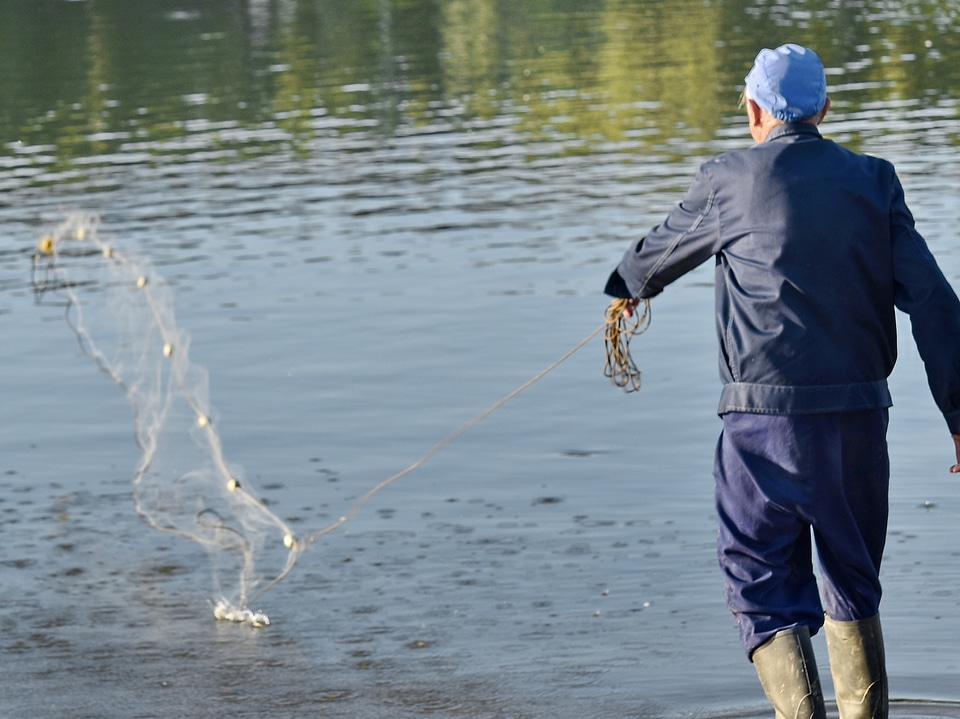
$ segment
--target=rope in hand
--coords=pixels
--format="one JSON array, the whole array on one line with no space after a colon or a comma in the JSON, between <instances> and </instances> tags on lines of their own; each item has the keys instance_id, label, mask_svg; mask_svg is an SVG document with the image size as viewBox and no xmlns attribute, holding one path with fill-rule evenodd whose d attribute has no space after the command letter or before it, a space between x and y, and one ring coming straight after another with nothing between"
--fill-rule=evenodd
<instances>
[{"instance_id":1,"label":"rope in hand","mask_svg":"<svg viewBox=\"0 0 960 719\"><path fill-rule=\"evenodd\" d=\"M650 325L651 315L649 299L643 299L643 311L639 314L633 300L623 298L612 301L605 313L606 323L604 338L606 353L606 361L603 374L610 378L615 385L622 388L627 392L638 391L641 386L641 373L630 355L629 344L633 336L645 332ZM631 316L627 316L626 311L630 307Z\"/></svg>"}]
</instances>

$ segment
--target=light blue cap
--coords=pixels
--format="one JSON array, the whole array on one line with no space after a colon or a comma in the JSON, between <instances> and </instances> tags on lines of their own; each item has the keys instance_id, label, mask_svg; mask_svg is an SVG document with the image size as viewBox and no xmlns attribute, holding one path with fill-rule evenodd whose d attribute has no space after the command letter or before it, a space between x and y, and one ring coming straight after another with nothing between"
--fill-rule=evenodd
<instances>
[{"instance_id":1,"label":"light blue cap","mask_svg":"<svg viewBox=\"0 0 960 719\"><path fill-rule=\"evenodd\" d=\"M773 50L765 48L757 55L753 67L745 79L747 96L778 120L789 122L811 118L823 109L826 99L826 79L824 67L819 57L813 50L792 43L783 45Z\"/></svg>"}]
</instances>

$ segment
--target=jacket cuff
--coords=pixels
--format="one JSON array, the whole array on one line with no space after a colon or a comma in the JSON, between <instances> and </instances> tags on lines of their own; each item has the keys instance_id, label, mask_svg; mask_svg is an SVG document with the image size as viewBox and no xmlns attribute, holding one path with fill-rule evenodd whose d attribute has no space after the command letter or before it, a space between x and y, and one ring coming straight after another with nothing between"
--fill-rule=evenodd
<instances>
[{"instance_id":1,"label":"jacket cuff","mask_svg":"<svg viewBox=\"0 0 960 719\"><path fill-rule=\"evenodd\" d=\"M627 287L625 282L617 270L614 270L607 282L604 290L605 294L615 297L620 298L632 299L632 295Z\"/></svg>"}]
</instances>

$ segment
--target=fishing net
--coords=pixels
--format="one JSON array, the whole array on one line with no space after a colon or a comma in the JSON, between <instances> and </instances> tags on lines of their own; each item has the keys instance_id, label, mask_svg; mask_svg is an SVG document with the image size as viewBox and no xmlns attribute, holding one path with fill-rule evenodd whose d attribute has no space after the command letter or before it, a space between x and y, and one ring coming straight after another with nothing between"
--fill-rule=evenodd
<instances>
[{"instance_id":1,"label":"fishing net","mask_svg":"<svg viewBox=\"0 0 960 719\"><path fill-rule=\"evenodd\" d=\"M133 484L134 505L139 516L151 527L201 543L209 552L214 568L215 614L220 619L266 624L268 617L246 606L287 572L296 560L297 542L288 526L247 489L240 468L226 463L217 429L217 415L210 402L206 370L189 361L190 338L176 323L170 287L149 263L101 239L97 216L76 213L41 239L33 263L33 286L39 295L52 291L66 296L66 317L85 354L124 391L133 408L136 442L141 453ZM285 562L274 572L261 575L258 564L266 541L284 545Z\"/></svg>"},{"instance_id":2,"label":"fishing net","mask_svg":"<svg viewBox=\"0 0 960 719\"><path fill-rule=\"evenodd\" d=\"M461 434L553 370L603 330L607 355L604 373L628 392L640 388L640 373L630 355L630 339L650 324L649 300L638 315L636 302L616 299L606 311L604 323L548 367L449 434L412 465L375 485L335 522L299 538L249 490L240 467L226 463L217 427L219 418L210 402L207 373L189 359L190 342L187 333L177 325L171 288L149 262L102 238L96 215L74 214L41 239L32 260L32 282L38 298L50 293L65 297L66 319L84 352L125 394L132 405L136 440L141 454L133 482L133 499L137 513L148 526L203 544L211 557L215 587L214 615L217 619L261 625L270 624L267 615L248 606L288 574L301 554L325 534L345 524L376 493L422 465ZM262 561L266 550L272 561Z\"/></svg>"}]
</instances>

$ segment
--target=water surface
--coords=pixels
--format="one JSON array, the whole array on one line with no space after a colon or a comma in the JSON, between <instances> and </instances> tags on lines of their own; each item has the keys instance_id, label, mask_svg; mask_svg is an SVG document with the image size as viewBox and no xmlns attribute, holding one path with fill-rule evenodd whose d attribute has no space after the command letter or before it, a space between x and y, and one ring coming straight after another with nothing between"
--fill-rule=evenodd
<instances>
[{"instance_id":1,"label":"water surface","mask_svg":"<svg viewBox=\"0 0 960 719\"><path fill-rule=\"evenodd\" d=\"M604 279L630 240L663 218L705 157L749 144L735 101L756 49L792 40L816 45L828 67L834 109L824 134L896 162L922 231L952 282L960 282L956 195L960 186L956 10L948 3L596 2L221 2L217 3L0 2L0 133L0 315L7 412L0 448L3 683L0 714L12 717L401 716L535 717L752 716L767 711L755 674L740 652L716 567L711 475L718 391L710 267L695 271L655 301L652 328L633 345L644 376L641 393L626 396L602 378L602 346L597 339L415 471L378 494L341 529L324 536L258 604L273 622L261 629L213 620L210 559L199 546L144 527L131 506L131 480L138 456L127 398L81 352L56 294L35 295L30 280L35 241L71 211L98 213L103 235L153 264L171 286L179 325L192 336L191 358L207 369L225 454L272 510L303 534L335 522L370 488L415 461L450 432L555 361L602 323ZM955 529L960 487L948 473L953 446L932 402L904 320L901 359L893 378L891 528L884 571L890 686L900 716L957 716L959 617Z\"/></svg>"}]
</instances>

